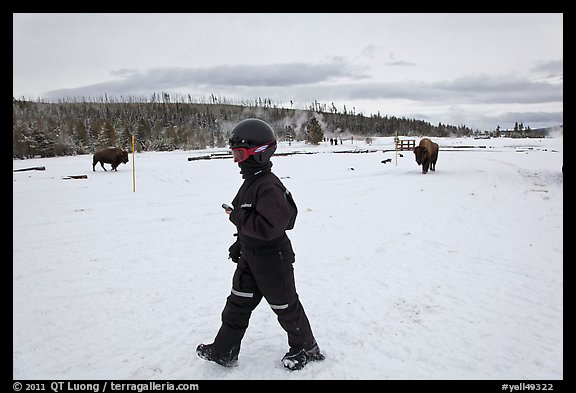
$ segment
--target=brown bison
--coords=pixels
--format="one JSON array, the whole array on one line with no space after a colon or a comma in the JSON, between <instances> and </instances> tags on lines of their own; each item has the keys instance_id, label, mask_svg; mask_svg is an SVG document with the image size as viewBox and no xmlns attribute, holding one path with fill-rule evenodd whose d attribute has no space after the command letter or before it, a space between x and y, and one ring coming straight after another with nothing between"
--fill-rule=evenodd
<instances>
[{"instance_id":1,"label":"brown bison","mask_svg":"<svg viewBox=\"0 0 576 393\"><path fill-rule=\"evenodd\" d=\"M422 173L427 174L429 167L431 171L435 171L435 167L438 155L439 147L438 145L427 138L422 138L418 146L413 149L416 161L418 165L422 165Z\"/></svg>"},{"instance_id":2,"label":"brown bison","mask_svg":"<svg viewBox=\"0 0 576 393\"><path fill-rule=\"evenodd\" d=\"M124 163L125 164L129 161L128 156L128 152L118 147L110 147L97 151L93 156L93 171L95 171L95 166L99 161L102 167L106 172L106 168L104 167L104 163L112 164L112 170L116 171L120 163Z\"/></svg>"}]
</instances>

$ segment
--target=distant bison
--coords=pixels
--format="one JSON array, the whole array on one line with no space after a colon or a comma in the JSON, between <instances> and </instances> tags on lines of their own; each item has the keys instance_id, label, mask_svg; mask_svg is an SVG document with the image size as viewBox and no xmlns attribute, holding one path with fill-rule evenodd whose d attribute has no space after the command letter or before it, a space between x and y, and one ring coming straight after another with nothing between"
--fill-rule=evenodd
<instances>
[{"instance_id":1,"label":"distant bison","mask_svg":"<svg viewBox=\"0 0 576 393\"><path fill-rule=\"evenodd\" d=\"M93 171L95 171L95 166L99 161L102 167L106 172L106 168L104 167L104 163L112 164L112 170L116 171L120 163L124 163L125 164L129 161L128 156L128 152L118 147L111 148L106 148L96 152L93 156Z\"/></svg>"},{"instance_id":2,"label":"distant bison","mask_svg":"<svg viewBox=\"0 0 576 393\"><path fill-rule=\"evenodd\" d=\"M424 138L420 141L419 146L415 147L413 151L415 156L416 161L418 165L422 165L422 173L427 174L429 167L431 171L435 171L435 167L438 156L439 146L428 138Z\"/></svg>"}]
</instances>

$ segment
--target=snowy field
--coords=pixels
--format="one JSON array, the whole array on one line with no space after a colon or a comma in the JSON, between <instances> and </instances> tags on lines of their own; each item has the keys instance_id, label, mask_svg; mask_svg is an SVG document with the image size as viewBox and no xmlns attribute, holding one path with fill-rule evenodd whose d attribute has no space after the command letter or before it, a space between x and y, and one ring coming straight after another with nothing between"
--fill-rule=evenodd
<instances>
[{"instance_id":1,"label":"snowy field","mask_svg":"<svg viewBox=\"0 0 576 393\"><path fill-rule=\"evenodd\" d=\"M210 380L214 379L317 380L560 380L564 379L563 347L563 138L541 139L513 139L431 138L441 145L436 171L423 175L411 151L396 157L391 138L375 138L371 146L362 141L333 146L326 142L318 146L280 144L277 153L295 151L313 153L272 157L274 171L291 191L300 210L295 229L289 232L296 255L295 270L297 289L317 339L327 358L295 373L285 370L279 360L288 349L286 336L264 300L253 314L236 368L227 369L196 357L195 348L200 343L211 343L220 325L220 314L229 293L235 265L226 257L235 231L220 205L230 203L242 181L237 165L229 159L187 160L214 151L136 153L135 166L136 191L132 183L132 158L116 172L92 171L91 155L13 161L13 169L45 165L46 171L13 172L13 379ZM372 149L366 153L335 153L335 151ZM66 176L88 174L88 179L62 179Z\"/></svg>"}]
</instances>

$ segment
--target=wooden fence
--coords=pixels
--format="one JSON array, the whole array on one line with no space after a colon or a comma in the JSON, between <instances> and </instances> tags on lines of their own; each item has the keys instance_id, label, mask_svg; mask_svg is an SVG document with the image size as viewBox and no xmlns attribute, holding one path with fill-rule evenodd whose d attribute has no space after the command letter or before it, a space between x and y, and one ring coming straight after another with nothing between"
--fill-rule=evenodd
<instances>
[{"instance_id":1,"label":"wooden fence","mask_svg":"<svg viewBox=\"0 0 576 393\"><path fill-rule=\"evenodd\" d=\"M415 139L408 139L404 140L396 140L396 150L400 151L409 150L413 150L415 146Z\"/></svg>"}]
</instances>

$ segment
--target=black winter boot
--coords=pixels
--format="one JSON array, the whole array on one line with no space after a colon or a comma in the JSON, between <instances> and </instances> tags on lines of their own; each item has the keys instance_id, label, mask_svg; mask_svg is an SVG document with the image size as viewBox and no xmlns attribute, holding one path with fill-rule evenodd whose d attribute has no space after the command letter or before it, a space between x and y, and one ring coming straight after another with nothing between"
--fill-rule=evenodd
<instances>
[{"instance_id":1,"label":"black winter boot","mask_svg":"<svg viewBox=\"0 0 576 393\"><path fill-rule=\"evenodd\" d=\"M317 344L316 343L313 347L307 350L301 349L297 349L291 348L284 356L281 361L284 366L288 369L293 371L302 369L309 361L320 361L325 359L325 355L321 353Z\"/></svg>"},{"instance_id":2,"label":"black winter boot","mask_svg":"<svg viewBox=\"0 0 576 393\"><path fill-rule=\"evenodd\" d=\"M223 353L214 353L213 348L213 344L200 344L196 350L197 355L202 359L215 362L220 365L227 367L233 367L237 366L239 349L238 345L234 346L230 351Z\"/></svg>"}]
</instances>

